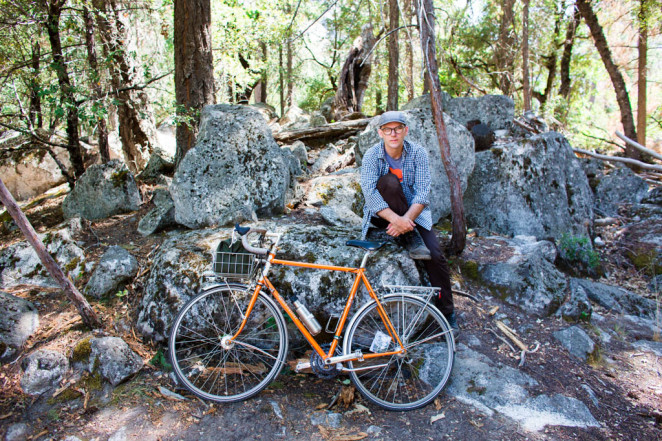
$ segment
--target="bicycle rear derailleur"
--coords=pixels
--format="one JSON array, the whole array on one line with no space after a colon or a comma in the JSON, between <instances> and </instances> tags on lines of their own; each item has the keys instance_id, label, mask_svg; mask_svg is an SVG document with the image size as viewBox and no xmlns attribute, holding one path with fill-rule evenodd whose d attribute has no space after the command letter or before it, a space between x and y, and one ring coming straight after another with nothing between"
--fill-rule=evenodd
<instances>
[{"instance_id":1,"label":"bicycle rear derailleur","mask_svg":"<svg viewBox=\"0 0 662 441\"><path fill-rule=\"evenodd\" d=\"M331 365L326 365L323 359L317 352L313 351L310 357L310 366L312 370L319 378L324 379L332 379L342 372L342 363L338 363ZM330 344L329 343L321 345L323 351L328 352L330 348ZM342 355L338 347L336 350L336 355Z\"/></svg>"}]
</instances>

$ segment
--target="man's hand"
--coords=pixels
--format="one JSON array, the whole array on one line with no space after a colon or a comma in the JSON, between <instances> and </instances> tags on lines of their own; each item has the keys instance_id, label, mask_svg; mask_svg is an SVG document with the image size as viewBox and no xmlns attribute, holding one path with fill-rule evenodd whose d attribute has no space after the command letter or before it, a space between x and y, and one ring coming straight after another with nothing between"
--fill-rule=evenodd
<instances>
[{"instance_id":1,"label":"man's hand","mask_svg":"<svg viewBox=\"0 0 662 441\"><path fill-rule=\"evenodd\" d=\"M401 235L409 232L413 230L415 226L415 224L412 220L405 216L397 216L391 221L386 229L386 233L394 237L397 237Z\"/></svg>"}]
</instances>

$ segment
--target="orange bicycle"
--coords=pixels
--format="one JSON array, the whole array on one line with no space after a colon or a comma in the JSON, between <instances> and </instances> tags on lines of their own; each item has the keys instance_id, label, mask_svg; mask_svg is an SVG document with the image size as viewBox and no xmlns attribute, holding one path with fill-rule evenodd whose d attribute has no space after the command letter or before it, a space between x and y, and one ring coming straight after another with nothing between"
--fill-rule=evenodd
<instances>
[{"instance_id":1,"label":"orange bicycle","mask_svg":"<svg viewBox=\"0 0 662 441\"><path fill-rule=\"evenodd\" d=\"M169 340L169 350L175 374L184 386L199 397L218 402L233 402L246 399L260 392L277 376L286 360L288 345L287 327L279 305L313 348L309 362L299 362L296 371L309 368L321 378L333 378L341 373L348 373L354 385L369 401L389 410L412 410L429 404L441 391L449 379L453 365L455 344L451 328L444 317L429 301L438 288L402 286L384 286L384 293L376 294L365 275L368 256L385 243L351 240L346 244L366 251L359 268L335 266L277 259L276 254L282 234L237 225L233 233L240 236L244 252L217 251L214 261L215 282L189 301L180 311L173 324ZM267 277L273 264L312 269L353 273L355 278L345 306L334 330L330 345L320 345L313 336L320 332L321 326L300 301L293 299L294 312ZM343 332L354 300L362 283L371 299L359 309L350 320L343 340ZM259 233L259 243L254 247L247 238L252 233ZM230 281L237 278L245 279L246 283Z\"/></svg>"}]
</instances>

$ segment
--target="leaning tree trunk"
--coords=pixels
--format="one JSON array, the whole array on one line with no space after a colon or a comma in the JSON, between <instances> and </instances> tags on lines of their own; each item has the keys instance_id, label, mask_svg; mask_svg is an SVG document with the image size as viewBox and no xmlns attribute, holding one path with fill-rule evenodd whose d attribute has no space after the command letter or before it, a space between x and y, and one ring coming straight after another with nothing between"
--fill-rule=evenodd
<instances>
[{"instance_id":1,"label":"leaning tree trunk","mask_svg":"<svg viewBox=\"0 0 662 441\"><path fill-rule=\"evenodd\" d=\"M635 125L629 97L626 85L622 75L618 67L613 60L610 49L597 16L593 10L589 0L577 0L576 4L589 29L597 49L608 73L615 91L617 102L619 107L624 131L626 136L631 139L637 139ZM635 159L640 159L639 151L631 146L626 146L626 156Z\"/></svg>"},{"instance_id":2,"label":"leaning tree trunk","mask_svg":"<svg viewBox=\"0 0 662 441\"><path fill-rule=\"evenodd\" d=\"M355 40L340 73L338 80L338 88L334 97L333 110L335 120L340 120L345 116L352 113L360 112L371 71L371 57L370 53L375 43L375 39L371 25L365 25L362 30L361 36Z\"/></svg>"},{"instance_id":3,"label":"leaning tree trunk","mask_svg":"<svg viewBox=\"0 0 662 441\"><path fill-rule=\"evenodd\" d=\"M0 200L12 217L17 225L37 254L44 266L61 287L70 300L78 310L84 324L92 328L100 328L101 324L92 308L48 252L25 215L20 209L14 198L0 179Z\"/></svg>"},{"instance_id":4,"label":"leaning tree trunk","mask_svg":"<svg viewBox=\"0 0 662 441\"><path fill-rule=\"evenodd\" d=\"M96 100L95 105L98 107L105 107L104 96L101 86L97 55L94 37L94 24L92 15L87 7L83 5L83 19L85 27L85 42L88 58L88 62L90 66L91 86ZM108 132L106 124L106 118L102 115L97 116L97 131L100 157L103 163L109 162L110 158L108 139Z\"/></svg>"},{"instance_id":5,"label":"leaning tree trunk","mask_svg":"<svg viewBox=\"0 0 662 441\"><path fill-rule=\"evenodd\" d=\"M120 7L115 0L93 0L93 4L96 10L96 17L105 54L111 61L109 68L113 93L117 100L117 112L120 138L127 165L132 172L138 172L145 166L156 144L154 124L147 94L138 87L136 76L137 69L126 48L129 37L128 32L121 20L119 11Z\"/></svg>"},{"instance_id":6,"label":"leaning tree trunk","mask_svg":"<svg viewBox=\"0 0 662 441\"><path fill-rule=\"evenodd\" d=\"M438 73L438 67L436 54L434 24L435 18L432 0L422 0L415 2L417 11L423 58L426 66L425 79L429 87L432 105L432 111L438 138L442 160L449 181L452 217L452 236L450 246L451 252L458 255L464 250L466 243L466 224L462 196L461 180L457 169L452 160L450 147L443 115L441 88Z\"/></svg>"},{"instance_id":7,"label":"leaning tree trunk","mask_svg":"<svg viewBox=\"0 0 662 441\"><path fill-rule=\"evenodd\" d=\"M399 26L399 15L398 0L389 0L389 23L388 50L388 57L387 102L386 111L398 110L398 98L399 80L398 76L399 62L399 54L398 33L396 30Z\"/></svg>"},{"instance_id":8,"label":"leaning tree trunk","mask_svg":"<svg viewBox=\"0 0 662 441\"><path fill-rule=\"evenodd\" d=\"M82 175L85 170L84 163L79 140L79 128L78 105L75 98L73 88L68 73L67 64L64 59L61 42L59 25L60 17L65 0L42 0L42 6L46 7L47 15L46 26L52 51L53 66L57 76L62 96L62 101L66 109L66 118L67 124L66 131L68 140L67 149L74 170L73 177L74 181ZM69 182L72 187L73 189L73 182Z\"/></svg>"}]
</instances>

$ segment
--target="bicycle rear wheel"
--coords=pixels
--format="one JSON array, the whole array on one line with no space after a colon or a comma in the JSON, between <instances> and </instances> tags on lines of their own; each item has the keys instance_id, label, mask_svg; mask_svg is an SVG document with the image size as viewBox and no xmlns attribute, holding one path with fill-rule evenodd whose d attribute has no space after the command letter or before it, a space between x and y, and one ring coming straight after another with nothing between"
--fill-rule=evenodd
<instances>
[{"instance_id":1,"label":"bicycle rear wheel","mask_svg":"<svg viewBox=\"0 0 662 441\"><path fill-rule=\"evenodd\" d=\"M449 379L454 361L454 342L451 329L444 317L436 308L415 296L404 294L394 294L384 298L381 303L403 344L406 349L406 354L372 358L348 363L350 369L358 369L350 372L350 377L357 388L368 400L386 409L400 411L416 409L429 404L441 391ZM345 340L344 354L360 351L364 354L394 351L398 350L396 341L391 340L379 313L375 301L360 309L349 325Z\"/></svg>"},{"instance_id":2,"label":"bicycle rear wheel","mask_svg":"<svg viewBox=\"0 0 662 441\"><path fill-rule=\"evenodd\" d=\"M285 323L282 315L272 300L260 293L250 314L246 325L236 340L230 343L225 342L238 331L252 294L244 285L228 285L207 290L190 300L181 310L173 324L169 341L169 350L175 374L185 387L202 398L219 402L232 402L244 400L260 392L276 377L284 364L288 345Z\"/></svg>"}]
</instances>

